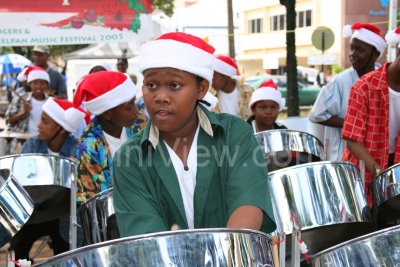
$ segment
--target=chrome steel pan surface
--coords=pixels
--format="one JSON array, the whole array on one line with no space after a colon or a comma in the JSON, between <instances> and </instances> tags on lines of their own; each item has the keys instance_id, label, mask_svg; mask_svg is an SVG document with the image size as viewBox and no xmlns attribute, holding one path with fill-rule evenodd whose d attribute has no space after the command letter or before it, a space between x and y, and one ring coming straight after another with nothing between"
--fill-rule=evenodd
<instances>
[{"instance_id":1,"label":"chrome steel pan surface","mask_svg":"<svg viewBox=\"0 0 400 267\"><path fill-rule=\"evenodd\" d=\"M385 229L363 236L351 240L335 246L316 254L311 257L312 266L323 267L371 267L384 266L389 267L400 266L400 226L393 226L395 227Z\"/></svg>"},{"instance_id":2,"label":"chrome steel pan surface","mask_svg":"<svg viewBox=\"0 0 400 267\"><path fill-rule=\"evenodd\" d=\"M382 172L379 176L374 178L371 183L372 196L374 204L376 207L376 213L375 215L380 224L390 224L394 225L399 223L400 215L400 163L395 165L394 165Z\"/></svg>"},{"instance_id":3,"label":"chrome steel pan surface","mask_svg":"<svg viewBox=\"0 0 400 267\"><path fill-rule=\"evenodd\" d=\"M28 223L38 223L51 220L58 218L62 215L68 213L70 209L70 193L71 181L75 180L76 172L76 162L68 158L58 156L54 156L42 154L22 154L0 157L0 168L8 168L12 174L25 189L34 201L35 209Z\"/></svg>"},{"instance_id":4,"label":"chrome steel pan surface","mask_svg":"<svg viewBox=\"0 0 400 267\"><path fill-rule=\"evenodd\" d=\"M113 188L110 188L92 197L82 204L78 210L78 214L82 228L84 236L84 241L86 245L93 244L109 240L115 239L120 237L115 215L113 203Z\"/></svg>"},{"instance_id":5,"label":"chrome steel pan surface","mask_svg":"<svg viewBox=\"0 0 400 267\"><path fill-rule=\"evenodd\" d=\"M8 169L0 169L0 223L3 225L5 230L12 236L16 234L28 220L33 212L34 206L33 202L29 195L13 176ZM1 233L2 236L6 233Z\"/></svg>"},{"instance_id":6,"label":"chrome steel pan surface","mask_svg":"<svg viewBox=\"0 0 400 267\"><path fill-rule=\"evenodd\" d=\"M307 245L311 254L315 253L334 245L350 239L374 231L370 213L358 168L353 164L346 162L314 162L286 168L269 173L270 191L277 228L276 232L291 234L294 226L302 230L302 239Z\"/></svg>"},{"instance_id":7,"label":"chrome steel pan surface","mask_svg":"<svg viewBox=\"0 0 400 267\"><path fill-rule=\"evenodd\" d=\"M271 171L304 163L313 162L324 160L325 157L322 143L314 136L308 133L284 129L280 129L278 130L272 130L256 133L255 136L258 142L264 151L267 162L268 170Z\"/></svg>"},{"instance_id":8,"label":"chrome steel pan surface","mask_svg":"<svg viewBox=\"0 0 400 267\"><path fill-rule=\"evenodd\" d=\"M139 236L135 236L109 241L88 246L61 254L47 260L35 266L55 266L59 267L64 266L72 267L77 266L89 266L106 267L113 266L117 267L124 266L211 266L273 266L273 259L271 249L271 240L269 236L261 232L242 229L199 229L195 230L187 230L157 233Z\"/></svg>"}]
</instances>

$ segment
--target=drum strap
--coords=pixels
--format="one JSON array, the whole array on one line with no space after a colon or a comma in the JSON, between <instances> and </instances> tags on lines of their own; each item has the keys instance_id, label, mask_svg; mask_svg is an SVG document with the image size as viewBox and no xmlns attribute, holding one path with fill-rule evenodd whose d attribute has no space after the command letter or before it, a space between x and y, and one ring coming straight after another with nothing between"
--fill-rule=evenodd
<instances>
[{"instance_id":1,"label":"drum strap","mask_svg":"<svg viewBox=\"0 0 400 267\"><path fill-rule=\"evenodd\" d=\"M53 136L48 142L50 142L54 140L61 131L63 128L60 126L59 128Z\"/></svg>"}]
</instances>

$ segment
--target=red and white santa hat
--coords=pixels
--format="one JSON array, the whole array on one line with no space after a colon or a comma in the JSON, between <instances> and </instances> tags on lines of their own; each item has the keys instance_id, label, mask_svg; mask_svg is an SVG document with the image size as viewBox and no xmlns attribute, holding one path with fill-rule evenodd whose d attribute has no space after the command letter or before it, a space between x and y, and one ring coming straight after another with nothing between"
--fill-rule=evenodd
<instances>
[{"instance_id":1,"label":"red and white santa hat","mask_svg":"<svg viewBox=\"0 0 400 267\"><path fill-rule=\"evenodd\" d=\"M30 66L25 70L24 75L27 75L27 82L29 83L35 80L44 80L50 83L50 78L47 72L47 71L42 68L35 66Z\"/></svg>"},{"instance_id":2,"label":"red and white santa hat","mask_svg":"<svg viewBox=\"0 0 400 267\"><path fill-rule=\"evenodd\" d=\"M64 129L69 132L74 132L78 129L81 124L84 119L87 125L90 123L90 114L80 108L73 107L73 103L67 100L63 99L58 99L50 97L45 103L42 107L42 111L46 113L49 116Z\"/></svg>"},{"instance_id":3,"label":"red and white santa hat","mask_svg":"<svg viewBox=\"0 0 400 267\"><path fill-rule=\"evenodd\" d=\"M282 99L282 95L279 91L278 88L271 78L263 83L253 92L250 101L249 106L250 110L256 102L264 100L271 100L279 104L279 110L280 111L285 107L286 101L283 97Z\"/></svg>"},{"instance_id":4,"label":"red and white santa hat","mask_svg":"<svg viewBox=\"0 0 400 267\"><path fill-rule=\"evenodd\" d=\"M34 69L43 70L45 70L40 67L36 66L27 66L18 74L17 79L19 82L23 82L27 81L27 77L30 71Z\"/></svg>"},{"instance_id":5,"label":"red and white santa hat","mask_svg":"<svg viewBox=\"0 0 400 267\"><path fill-rule=\"evenodd\" d=\"M96 72L85 76L80 82L76 91L73 101L75 107L79 107L83 103L88 111L94 115L98 115L119 105L130 101L137 93L137 88L128 75L120 72L110 71L102 71L100 72Z\"/></svg>"},{"instance_id":6,"label":"red and white santa hat","mask_svg":"<svg viewBox=\"0 0 400 267\"><path fill-rule=\"evenodd\" d=\"M400 48L400 27L397 27L399 28L387 32L386 36L385 37L386 41L389 45L394 44L398 44Z\"/></svg>"},{"instance_id":7,"label":"red and white santa hat","mask_svg":"<svg viewBox=\"0 0 400 267\"><path fill-rule=\"evenodd\" d=\"M141 72L151 68L156 68L169 67L183 70L201 77L207 80L211 83L213 74L214 48L210 45L200 38L186 33L178 32L171 32L162 35L154 40L148 42L141 46L138 55L139 68Z\"/></svg>"},{"instance_id":8,"label":"red and white santa hat","mask_svg":"<svg viewBox=\"0 0 400 267\"><path fill-rule=\"evenodd\" d=\"M346 39L351 37L351 39L355 38L360 40L373 46L377 49L381 57L385 50L386 44L385 40L382 36L379 28L371 24L365 23L361 23L357 22L352 25L345 25L343 29L343 35Z\"/></svg>"},{"instance_id":9,"label":"red and white santa hat","mask_svg":"<svg viewBox=\"0 0 400 267\"><path fill-rule=\"evenodd\" d=\"M238 67L236 63L231 57L222 55L218 55L215 60L214 63L214 71L215 71L229 77L237 79L239 76Z\"/></svg>"}]
</instances>

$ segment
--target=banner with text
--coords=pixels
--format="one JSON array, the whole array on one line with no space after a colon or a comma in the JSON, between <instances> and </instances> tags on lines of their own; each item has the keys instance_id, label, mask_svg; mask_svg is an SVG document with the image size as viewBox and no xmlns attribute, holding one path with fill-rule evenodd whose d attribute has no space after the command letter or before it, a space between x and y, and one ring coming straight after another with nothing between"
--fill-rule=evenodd
<instances>
[{"instance_id":1,"label":"banner with text","mask_svg":"<svg viewBox=\"0 0 400 267\"><path fill-rule=\"evenodd\" d=\"M0 0L0 46L30 46L38 44L54 45L83 44L106 42L137 42L142 43L155 37L157 31L150 16L152 0L35 0Z\"/></svg>"}]
</instances>

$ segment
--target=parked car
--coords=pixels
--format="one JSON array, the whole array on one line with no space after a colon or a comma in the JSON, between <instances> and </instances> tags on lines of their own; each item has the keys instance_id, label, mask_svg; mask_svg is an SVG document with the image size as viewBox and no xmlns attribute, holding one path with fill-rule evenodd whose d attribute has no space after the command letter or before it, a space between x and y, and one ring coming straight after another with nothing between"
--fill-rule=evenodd
<instances>
[{"instance_id":1,"label":"parked car","mask_svg":"<svg viewBox=\"0 0 400 267\"><path fill-rule=\"evenodd\" d=\"M259 87L262 83L271 78L277 86L283 97L287 98L287 77L283 75L264 75L262 76L256 76L252 77L245 81L249 85L255 89ZM299 102L299 106L304 106L313 105L320 91L320 87L312 85L307 85L301 82L298 82ZM286 101L286 105L287 103L290 101ZM254 77L258 77L257 79Z\"/></svg>"}]
</instances>

